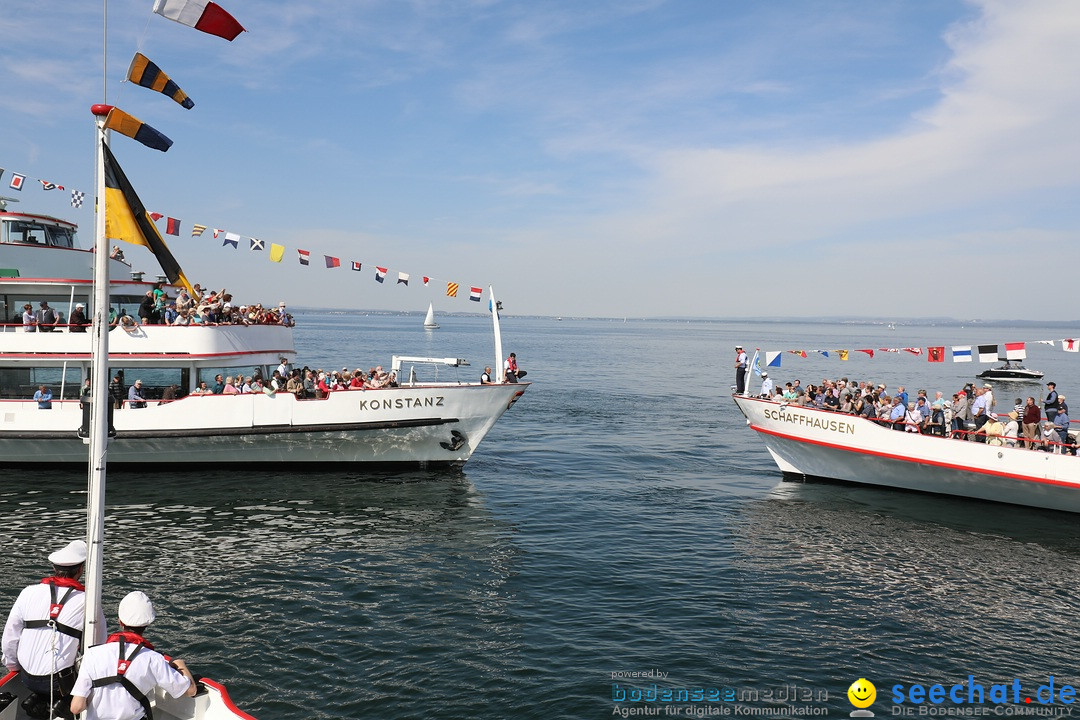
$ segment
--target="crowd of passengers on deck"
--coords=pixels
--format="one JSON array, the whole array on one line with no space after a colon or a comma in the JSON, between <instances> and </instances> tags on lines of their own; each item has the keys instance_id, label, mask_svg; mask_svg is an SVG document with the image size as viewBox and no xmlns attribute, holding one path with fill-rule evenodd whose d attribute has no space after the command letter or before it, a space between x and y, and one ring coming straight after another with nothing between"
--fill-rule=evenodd
<instances>
[{"instance_id":1,"label":"crowd of passengers on deck","mask_svg":"<svg viewBox=\"0 0 1080 720\"><path fill-rule=\"evenodd\" d=\"M1034 397L1016 398L1007 412L999 409L992 385L969 383L948 398L938 390L931 399L922 388L912 397L903 385L890 392L885 385L842 378L838 380L825 379L818 385L803 387L798 379L778 387L765 371L759 396L783 403L860 416L898 431L954 438L1000 446L1023 448L1076 455L1075 435L1071 440L1068 433L1070 421L1065 396L1058 393L1054 382L1047 383L1047 396L1039 400Z\"/></svg>"},{"instance_id":2,"label":"crowd of passengers on deck","mask_svg":"<svg viewBox=\"0 0 1080 720\"><path fill-rule=\"evenodd\" d=\"M225 290L204 291L198 283L193 286L193 294L182 288L175 297L168 296L164 283L159 283L151 290L147 291L139 306L136 319L124 308L110 308L109 324L111 329L118 326L129 332L134 332L142 325L190 326L195 325L273 325L294 326L294 320L283 301L276 307L265 307L260 303L241 305L234 303L232 295ZM70 316L66 321L63 312L50 307L47 301L41 301L36 312L31 303L26 303L16 321L22 323L24 332L50 332L67 328L69 332L86 332L91 323L85 312L85 305L80 302L75 304Z\"/></svg>"},{"instance_id":3,"label":"crowd of passengers on deck","mask_svg":"<svg viewBox=\"0 0 1080 720\"><path fill-rule=\"evenodd\" d=\"M290 368L283 357L282 362L269 378L264 378L261 370L257 368L248 376L216 374L213 384L203 381L189 394L194 396L213 395L273 394L283 392L295 395L299 400L324 399L332 392L399 387L396 372L385 372L381 366L371 368L367 371L360 369L350 371L346 368L328 371L308 368ZM110 382L109 393L115 408L144 408L153 403L166 404L185 397L179 385L174 384L164 388L159 400L152 399L142 386L142 381L138 378L129 388L125 383L123 372L118 372Z\"/></svg>"}]
</instances>

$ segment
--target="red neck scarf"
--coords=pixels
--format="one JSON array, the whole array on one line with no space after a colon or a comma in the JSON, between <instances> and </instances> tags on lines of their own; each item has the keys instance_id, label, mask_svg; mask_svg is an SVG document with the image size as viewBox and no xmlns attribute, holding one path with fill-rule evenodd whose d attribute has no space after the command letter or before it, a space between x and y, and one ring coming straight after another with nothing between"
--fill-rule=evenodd
<instances>
[{"instance_id":1,"label":"red neck scarf","mask_svg":"<svg viewBox=\"0 0 1080 720\"><path fill-rule=\"evenodd\" d=\"M130 644L141 644L150 650L154 649L152 644L147 641L141 636L136 633L124 631L112 634L107 639L107 643L115 642L121 639Z\"/></svg>"},{"instance_id":2,"label":"red neck scarf","mask_svg":"<svg viewBox=\"0 0 1080 720\"><path fill-rule=\"evenodd\" d=\"M49 584L51 583L57 586L73 588L77 590L85 592L85 588L83 584L72 578L66 578L52 576L41 579L41 584Z\"/></svg>"}]
</instances>

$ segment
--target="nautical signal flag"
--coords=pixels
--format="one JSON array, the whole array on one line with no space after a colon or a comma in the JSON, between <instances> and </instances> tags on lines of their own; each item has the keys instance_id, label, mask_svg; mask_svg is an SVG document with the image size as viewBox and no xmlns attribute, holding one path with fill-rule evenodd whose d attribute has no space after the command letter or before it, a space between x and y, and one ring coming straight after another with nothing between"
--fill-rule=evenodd
<instances>
[{"instance_id":1,"label":"nautical signal flag","mask_svg":"<svg viewBox=\"0 0 1080 720\"><path fill-rule=\"evenodd\" d=\"M64 187L44 180L38 180L42 185L43 190L47 191L52 190L64 190Z\"/></svg>"},{"instance_id":2,"label":"nautical signal flag","mask_svg":"<svg viewBox=\"0 0 1080 720\"><path fill-rule=\"evenodd\" d=\"M153 253L162 269L172 284L180 284L190 292L195 293L179 265L167 247L145 208L106 143L102 140L105 181L105 195L106 237L146 246Z\"/></svg>"},{"instance_id":3,"label":"nautical signal flag","mask_svg":"<svg viewBox=\"0 0 1080 720\"><path fill-rule=\"evenodd\" d=\"M448 282L446 294L450 297L456 297L459 287L458 283Z\"/></svg>"},{"instance_id":4,"label":"nautical signal flag","mask_svg":"<svg viewBox=\"0 0 1080 720\"><path fill-rule=\"evenodd\" d=\"M154 63L142 54L137 52L133 58L129 67L127 79L140 86L145 87L163 94L172 99L186 109L191 109L194 105L193 101Z\"/></svg>"},{"instance_id":5,"label":"nautical signal flag","mask_svg":"<svg viewBox=\"0 0 1080 720\"><path fill-rule=\"evenodd\" d=\"M952 346L952 357L954 363L961 362L972 362L972 351L971 346Z\"/></svg>"},{"instance_id":6,"label":"nautical signal flag","mask_svg":"<svg viewBox=\"0 0 1080 720\"><path fill-rule=\"evenodd\" d=\"M384 282L386 275L388 271L387 268L377 266L376 271L375 280L380 283Z\"/></svg>"},{"instance_id":7,"label":"nautical signal flag","mask_svg":"<svg viewBox=\"0 0 1080 720\"><path fill-rule=\"evenodd\" d=\"M280 263L284 257L285 248L283 245L272 243L270 247L269 259L273 262Z\"/></svg>"},{"instance_id":8,"label":"nautical signal flag","mask_svg":"<svg viewBox=\"0 0 1080 720\"><path fill-rule=\"evenodd\" d=\"M866 354L872 359L874 356L875 351L872 349L857 349L856 352L861 352Z\"/></svg>"},{"instance_id":9,"label":"nautical signal flag","mask_svg":"<svg viewBox=\"0 0 1080 720\"><path fill-rule=\"evenodd\" d=\"M407 286L409 282L409 274L404 273L399 271L398 274L397 284L403 284Z\"/></svg>"},{"instance_id":10,"label":"nautical signal flag","mask_svg":"<svg viewBox=\"0 0 1080 720\"><path fill-rule=\"evenodd\" d=\"M207 229L207 226L198 224L194 224L192 230L192 237L196 237L201 236L203 232Z\"/></svg>"},{"instance_id":11,"label":"nautical signal flag","mask_svg":"<svg viewBox=\"0 0 1080 720\"><path fill-rule=\"evenodd\" d=\"M226 11L215 3L208 0L157 0L152 11L166 18L195 29L231 41L245 29Z\"/></svg>"},{"instance_id":12,"label":"nautical signal flag","mask_svg":"<svg viewBox=\"0 0 1080 720\"><path fill-rule=\"evenodd\" d=\"M1063 350L1067 352L1076 352L1080 351L1080 340L1074 339L1063 339L1062 344Z\"/></svg>"},{"instance_id":13,"label":"nautical signal flag","mask_svg":"<svg viewBox=\"0 0 1080 720\"><path fill-rule=\"evenodd\" d=\"M478 302L481 300L482 288L476 287L470 287L470 300Z\"/></svg>"},{"instance_id":14,"label":"nautical signal flag","mask_svg":"<svg viewBox=\"0 0 1080 720\"><path fill-rule=\"evenodd\" d=\"M308 266L310 263L310 252L305 250L297 249L298 257L300 265Z\"/></svg>"},{"instance_id":15,"label":"nautical signal flag","mask_svg":"<svg viewBox=\"0 0 1080 720\"><path fill-rule=\"evenodd\" d=\"M1024 342L1016 342L1012 343L1005 343L1006 355L1006 360L1022 360L1026 359L1026 347Z\"/></svg>"},{"instance_id":16,"label":"nautical signal flag","mask_svg":"<svg viewBox=\"0 0 1080 720\"><path fill-rule=\"evenodd\" d=\"M429 286L430 278L426 276L422 276L423 284L425 287Z\"/></svg>"},{"instance_id":17,"label":"nautical signal flag","mask_svg":"<svg viewBox=\"0 0 1080 720\"><path fill-rule=\"evenodd\" d=\"M325 263L327 268L336 268L340 266L340 258L324 255Z\"/></svg>"},{"instance_id":18,"label":"nautical signal flag","mask_svg":"<svg viewBox=\"0 0 1080 720\"><path fill-rule=\"evenodd\" d=\"M928 354L927 355L928 362L943 362L945 350L944 346L927 347Z\"/></svg>"},{"instance_id":19,"label":"nautical signal flag","mask_svg":"<svg viewBox=\"0 0 1080 720\"><path fill-rule=\"evenodd\" d=\"M352 261L351 266L353 271L361 271L362 269L362 263L356 261Z\"/></svg>"},{"instance_id":20,"label":"nautical signal flag","mask_svg":"<svg viewBox=\"0 0 1080 720\"><path fill-rule=\"evenodd\" d=\"M71 206L74 208L81 208L84 200L85 194L83 191L75 190L71 190Z\"/></svg>"},{"instance_id":21,"label":"nautical signal flag","mask_svg":"<svg viewBox=\"0 0 1080 720\"><path fill-rule=\"evenodd\" d=\"M240 237L239 235L231 232L226 232L223 241L222 246L228 245L234 248L238 248L238 245Z\"/></svg>"},{"instance_id":22,"label":"nautical signal flag","mask_svg":"<svg viewBox=\"0 0 1080 720\"><path fill-rule=\"evenodd\" d=\"M166 234L177 236L179 235L180 225L180 220L168 216L166 226Z\"/></svg>"},{"instance_id":23,"label":"nautical signal flag","mask_svg":"<svg viewBox=\"0 0 1080 720\"><path fill-rule=\"evenodd\" d=\"M9 185L10 188L18 191L22 191L25 180L25 176L17 173L13 173L12 179L10 180Z\"/></svg>"},{"instance_id":24,"label":"nautical signal flag","mask_svg":"<svg viewBox=\"0 0 1080 720\"><path fill-rule=\"evenodd\" d=\"M998 347L995 343L994 345L978 345L978 361L981 363L991 363L997 361L998 357Z\"/></svg>"},{"instance_id":25,"label":"nautical signal flag","mask_svg":"<svg viewBox=\"0 0 1080 720\"><path fill-rule=\"evenodd\" d=\"M108 113L104 125L106 129L114 130L139 142L151 148L166 152L173 143L169 138L155 129L116 107L112 107Z\"/></svg>"},{"instance_id":26,"label":"nautical signal flag","mask_svg":"<svg viewBox=\"0 0 1080 720\"><path fill-rule=\"evenodd\" d=\"M264 241L253 237L249 238L250 244L249 251L260 251L264 250Z\"/></svg>"},{"instance_id":27,"label":"nautical signal flag","mask_svg":"<svg viewBox=\"0 0 1080 720\"><path fill-rule=\"evenodd\" d=\"M836 351L842 361L848 361L849 357L849 351L846 349L840 349Z\"/></svg>"},{"instance_id":28,"label":"nautical signal flag","mask_svg":"<svg viewBox=\"0 0 1080 720\"><path fill-rule=\"evenodd\" d=\"M781 367L781 361L782 353L779 351L766 351L765 355L767 367Z\"/></svg>"}]
</instances>

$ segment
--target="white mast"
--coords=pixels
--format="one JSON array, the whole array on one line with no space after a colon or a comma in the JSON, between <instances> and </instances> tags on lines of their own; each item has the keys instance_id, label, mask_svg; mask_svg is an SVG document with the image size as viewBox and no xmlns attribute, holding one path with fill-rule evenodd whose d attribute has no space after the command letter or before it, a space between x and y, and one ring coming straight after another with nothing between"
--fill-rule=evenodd
<instances>
[{"instance_id":1,"label":"white mast","mask_svg":"<svg viewBox=\"0 0 1080 720\"><path fill-rule=\"evenodd\" d=\"M502 347L500 322L498 310L498 303L494 295L493 287L489 285L490 308L492 316L494 335L495 365L494 367L495 377L505 380L502 374Z\"/></svg>"},{"instance_id":2,"label":"white mast","mask_svg":"<svg viewBox=\"0 0 1080 720\"><path fill-rule=\"evenodd\" d=\"M84 637L87 646L100 641L106 635L106 628L96 628L101 606L103 566L104 519L110 395L108 370L109 292L108 266L109 250L106 234L104 157L102 143L107 141L107 131L103 127L109 106L95 105L92 110L96 117L95 226L95 255L92 335L93 339L91 374L91 413L90 417L87 510L87 541L88 553L84 576L86 587Z\"/></svg>"}]
</instances>

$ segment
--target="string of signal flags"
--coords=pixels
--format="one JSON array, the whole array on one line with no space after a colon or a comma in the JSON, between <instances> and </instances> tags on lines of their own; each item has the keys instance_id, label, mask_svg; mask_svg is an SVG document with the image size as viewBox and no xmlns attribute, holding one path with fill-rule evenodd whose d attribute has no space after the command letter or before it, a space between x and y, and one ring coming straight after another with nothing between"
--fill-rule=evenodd
<instances>
[{"instance_id":1,"label":"string of signal flags","mask_svg":"<svg viewBox=\"0 0 1080 720\"><path fill-rule=\"evenodd\" d=\"M237 249L245 245L249 252L267 252L268 261L281 263L284 259L287 249L284 245L270 242L268 250L264 241L258 238L238 234L200 224L193 224L191 233L191 237L211 236L222 241L221 246ZM388 267L352 260L343 262L340 257L322 254L323 264L326 269L350 268L355 272L363 272L365 267L374 272L373 279L380 284L385 284L390 274ZM441 286L445 282L445 296L453 298L464 297L467 288L469 300L480 302L482 294L482 287L461 284L457 282L447 281L426 275L420 276L423 287ZM166 234L179 235L181 221L155 212L149 214L156 222L165 219ZM296 248L298 265L307 267L312 265L313 255L309 250ZM409 286L412 279L412 274L396 270L396 285ZM319 265L316 254L315 265Z\"/></svg>"},{"instance_id":2,"label":"string of signal flags","mask_svg":"<svg viewBox=\"0 0 1080 720\"><path fill-rule=\"evenodd\" d=\"M808 351L800 349L777 351L763 351L759 348L755 350L751 365L760 375L763 360L766 368L781 367L782 357L786 354L808 359L810 352L828 358L832 354L837 356L841 361L848 361L853 353L862 353L872 360L875 356L875 352L896 354L905 353L915 356L926 356L927 362L945 362L948 357L955 363L964 363L976 360L981 363L992 363L1002 361L1021 361L1027 358L1027 341L996 344L887 348L835 349L827 350L821 349ZM1033 344L1056 347L1059 342L1064 352L1080 352L1080 339L1076 338L1056 339L1029 341Z\"/></svg>"}]
</instances>

